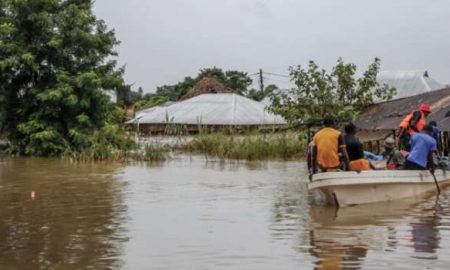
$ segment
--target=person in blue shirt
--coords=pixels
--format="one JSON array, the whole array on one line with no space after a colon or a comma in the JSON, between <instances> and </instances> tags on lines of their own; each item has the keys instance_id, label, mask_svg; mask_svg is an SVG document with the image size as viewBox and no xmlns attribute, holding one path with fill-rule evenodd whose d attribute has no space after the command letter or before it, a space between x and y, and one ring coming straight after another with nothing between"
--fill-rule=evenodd
<instances>
[{"instance_id":1,"label":"person in blue shirt","mask_svg":"<svg viewBox=\"0 0 450 270\"><path fill-rule=\"evenodd\" d=\"M433 128L433 132L432 137L436 140L437 144L438 151L441 147L440 146L440 135L441 131L437 125L436 121L430 121L430 123L429 123Z\"/></svg>"},{"instance_id":2,"label":"person in blue shirt","mask_svg":"<svg viewBox=\"0 0 450 270\"><path fill-rule=\"evenodd\" d=\"M411 150L405 162L404 168L408 170L426 170L427 168L432 172L434 172L433 152L437 151L437 144L436 140L432 137L433 131L433 127L429 124L424 126L422 132L418 133L414 133L411 137Z\"/></svg>"}]
</instances>

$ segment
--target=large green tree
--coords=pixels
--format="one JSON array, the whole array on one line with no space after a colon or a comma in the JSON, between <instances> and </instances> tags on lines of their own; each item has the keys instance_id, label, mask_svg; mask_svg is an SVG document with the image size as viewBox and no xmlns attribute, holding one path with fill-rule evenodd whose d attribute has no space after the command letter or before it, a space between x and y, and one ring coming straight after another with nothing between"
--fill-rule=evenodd
<instances>
[{"instance_id":1,"label":"large green tree","mask_svg":"<svg viewBox=\"0 0 450 270\"><path fill-rule=\"evenodd\" d=\"M92 151L98 145L112 151L120 147L123 141L118 134L117 120L121 118L121 113L110 101L105 91L114 90L123 85L122 70L116 68L116 63L112 57L116 55L113 49L118 44L113 31L109 30L103 21L97 19L92 12L93 0L0 0L0 128L18 152L28 155L55 156L65 154L76 154L87 150Z\"/></svg>"},{"instance_id":2,"label":"large green tree","mask_svg":"<svg viewBox=\"0 0 450 270\"><path fill-rule=\"evenodd\" d=\"M380 59L375 58L361 77L356 75L357 69L355 64L344 62L340 57L331 72L321 69L312 61L310 61L307 69L297 66L290 68L291 81L295 84L295 87L287 91L279 92L272 96L272 104L270 108L273 112L280 114L292 124L305 124L314 125L320 123L323 118L327 116L333 116L340 122L354 120L364 108L376 101L382 101L391 99L395 94L396 90L386 85L380 85L377 81L377 77L380 67Z\"/></svg>"}]
</instances>

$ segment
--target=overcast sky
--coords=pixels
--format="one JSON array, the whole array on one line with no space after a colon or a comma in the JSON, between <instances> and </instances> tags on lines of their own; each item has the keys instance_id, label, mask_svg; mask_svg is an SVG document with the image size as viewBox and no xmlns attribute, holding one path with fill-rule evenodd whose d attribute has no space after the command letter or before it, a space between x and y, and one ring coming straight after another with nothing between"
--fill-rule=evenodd
<instances>
[{"instance_id":1,"label":"overcast sky","mask_svg":"<svg viewBox=\"0 0 450 270\"><path fill-rule=\"evenodd\" d=\"M381 57L383 70L428 70L431 77L443 83L450 83L450 0L312 0L308 1L300 0L96 0L94 11L98 18L105 20L108 26L115 29L117 38L122 42L118 48L120 65L126 64L125 82L135 84L135 88L141 86L150 93L159 85L176 83L186 76L194 76L200 68L216 66L225 69L233 69L255 73L261 68L267 72L288 74L288 67L294 65L306 65L309 60L315 60L321 67L330 68L339 56L364 68L376 57ZM267 83L275 83L284 88L288 85L288 78L266 76Z\"/></svg>"}]
</instances>

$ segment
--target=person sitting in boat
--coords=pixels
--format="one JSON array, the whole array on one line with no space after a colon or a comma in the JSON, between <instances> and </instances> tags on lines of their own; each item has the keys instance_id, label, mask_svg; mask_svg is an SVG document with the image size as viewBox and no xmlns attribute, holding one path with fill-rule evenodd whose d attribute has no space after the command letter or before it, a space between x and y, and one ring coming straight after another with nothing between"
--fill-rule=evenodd
<instances>
[{"instance_id":1,"label":"person sitting in boat","mask_svg":"<svg viewBox=\"0 0 450 270\"><path fill-rule=\"evenodd\" d=\"M349 167L349 163L348 156L345 143L343 136L340 131L335 129L336 122L334 118L330 117L326 117L324 120L324 127L314 135L313 140L312 163L312 169L313 173L317 173L319 167L323 171L334 171L342 169L342 163L339 154L341 154L342 160L347 170Z\"/></svg>"},{"instance_id":2,"label":"person sitting in boat","mask_svg":"<svg viewBox=\"0 0 450 270\"><path fill-rule=\"evenodd\" d=\"M316 132L314 131L309 134L308 135L308 141L311 141L308 143L307 154L307 166L309 174L311 175L313 174L312 165L312 155L314 144L312 139L310 138L314 136ZM312 133L312 136L311 135Z\"/></svg>"},{"instance_id":3,"label":"person sitting in boat","mask_svg":"<svg viewBox=\"0 0 450 270\"><path fill-rule=\"evenodd\" d=\"M441 154L440 151L441 147L440 136L441 131L437 125L436 121L432 120L434 121L430 121L429 123L433 128L433 132L432 137L436 140L437 144L438 152L439 156Z\"/></svg>"},{"instance_id":4,"label":"person sitting in boat","mask_svg":"<svg viewBox=\"0 0 450 270\"><path fill-rule=\"evenodd\" d=\"M369 161L365 158L362 144L356 136L357 130L356 126L352 123L348 123L344 128L345 132L345 138L346 150L348 154L349 162L349 169L353 171L357 171L370 170L371 168Z\"/></svg>"},{"instance_id":5,"label":"person sitting in boat","mask_svg":"<svg viewBox=\"0 0 450 270\"><path fill-rule=\"evenodd\" d=\"M414 133L411 138L411 150L409 154L406 159L405 165L405 169L410 170L426 170L427 168L432 172L434 172L433 152L437 151L437 145L436 141L432 136L433 130L432 126L428 124L424 126L423 130L419 133Z\"/></svg>"},{"instance_id":6,"label":"person sitting in boat","mask_svg":"<svg viewBox=\"0 0 450 270\"><path fill-rule=\"evenodd\" d=\"M385 150L381 154L381 155L386 162L386 165L387 169L399 169L403 168L405 162L405 158L404 157L401 153L396 147L395 140L391 137L387 137L384 142L384 146Z\"/></svg>"},{"instance_id":7,"label":"person sitting in boat","mask_svg":"<svg viewBox=\"0 0 450 270\"><path fill-rule=\"evenodd\" d=\"M402 150L410 151L410 139L413 134L422 131L422 130L426 123L427 117L431 112L431 108L428 104L424 103L420 105L419 109L411 113L404 118L400 125L399 134L398 132L397 142L399 149L404 149Z\"/></svg>"}]
</instances>

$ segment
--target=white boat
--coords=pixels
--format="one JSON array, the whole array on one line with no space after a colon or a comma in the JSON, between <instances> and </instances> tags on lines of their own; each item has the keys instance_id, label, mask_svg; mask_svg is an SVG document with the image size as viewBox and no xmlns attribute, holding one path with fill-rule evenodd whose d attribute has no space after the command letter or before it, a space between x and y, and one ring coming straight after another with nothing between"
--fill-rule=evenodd
<instances>
[{"instance_id":1,"label":"white boat","mask_svg":"<svg viewBox=\"0 0 450 270\"><path fill-rule=\"evenodd\" d=\"M432 174L428 171L408 170L372 170L357 172L352 171L346 172L332 172L320 173L313 175L312 180L308 185L308 189L314 192L314 199L324 203L339 206L347 206L395 200L418 196L430 192L437 192L437 187ZM438 184L441 190L446 186L450 184L450 171L436 170L435 175Z\"/></svg>"}]
</instances>

